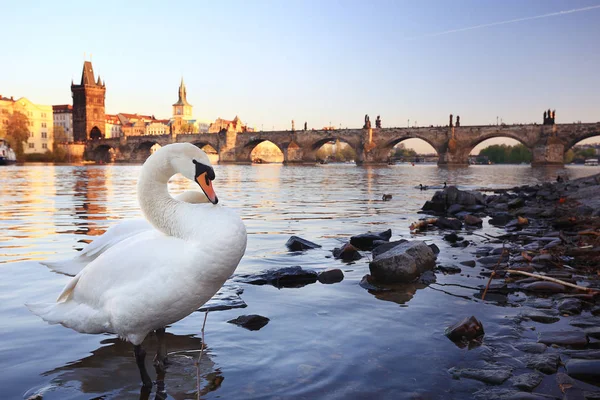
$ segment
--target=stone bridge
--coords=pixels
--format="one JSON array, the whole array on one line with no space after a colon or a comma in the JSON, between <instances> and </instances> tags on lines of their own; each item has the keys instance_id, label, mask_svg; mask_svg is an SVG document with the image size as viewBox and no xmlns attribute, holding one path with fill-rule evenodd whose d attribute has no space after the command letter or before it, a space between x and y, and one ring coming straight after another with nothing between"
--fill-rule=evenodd
<instances>
[{"instance_id":1,"label":"stone bridge","mask_svg":"<svg viewBox=\"0 0 600 400\"><path fill-rule=\"evenodd\" d=\"M133 136L89 141L86 145L86 159L107 162L142 162L149 156L152 146L180 142L189 142L201 147L210 146L219 156L219 163L250 163L252 150L259 144L265 141L273 142L283 152L285 164L304 163L316 163L316 153L323 144L332 141L339 140L351 146L356 153L356 164L382 164L387 163L390 151L395 145L407 139L415 138L422 139L433 147L439 156L438 165L467 165L469 154L475 146L487 139L502 137L516 139L532 151L533 156L532 165L563 165L564 153L579 141L591 137L600 135L600 123L541 125L534 124L528 125L398 128L291 131L249 132L238 133L232 132L145 136Z\"/></svg>"}]
</instances>

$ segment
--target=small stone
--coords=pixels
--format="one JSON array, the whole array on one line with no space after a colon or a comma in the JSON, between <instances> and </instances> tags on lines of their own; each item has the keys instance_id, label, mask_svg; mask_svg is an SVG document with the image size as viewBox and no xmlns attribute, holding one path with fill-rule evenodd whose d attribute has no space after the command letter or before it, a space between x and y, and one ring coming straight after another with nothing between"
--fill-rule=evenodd
<instances>
[{"instance_id":1,"label":"small stone","mask_svg":"<svg viewBox=\"0 0 600 400\"><path fill-rule=\"evenodd\" d=\"M498 256L494 255L493 256L489 256L478 258L477 261L482 264L495 264L499 262L499 261L502 263L508 261L508 255L502 255Z\"/></svg>"},{"instance_id":2,"label":"small stone","mask_svg":"<svg viewBox=\"0 0 600 400\"><path fill-rule=\"evenodd\" d=\"M566 363L566 367L567 373L570 377L577 379L583 380L587 380L596 383L600 381L600 360L593 360L571 359Z\"/></svg>"},{"instance_id":3,"label":"small stone","mask_svg":"<svg viewBox=\"0 0 600 400\"><path fill-rule=\"evenodd\" d=\"M333 254L336 259L340 259L344 261L353 261L361 259L362 255L358 251L352 244L346 243L340 248L336 248L333 250Z\"/></svg>"},{"instance_id":4,"label":"small stone","mask_svg":"<svg viewBox=\"0 0 600 400\"><path fill-rule=\"evenodd\" d=\"M496 385L500 385L508 379L509 379L512 374L511 370L508 367L505 369L496 368L492 369L464 369L452 368L448 371L453 377L458 378L465 378L477 380L482 382Z\"/></svg>"},{"instance_id":5,"label":"small stone","mask_svg":"<svg viewBox=\"0 0 600 400\"><path fill-rule=\"evenodd\" d=\"M509 208L518 208L524 206L525 202L525 201L523 198L519 197L512 200L507 203Z\"/></svg>"},{"instance_id":6,"label":"small stone","mask_svg":"<svg viewBox=\"0 0 600 400\"><path fill-rule=\"evenodd\" d=\"M368 274L364 276L363 277L359 284L362 288L367 290L370 291L377 292L381 292L390 291L391 289L378 286L373 280L371 276Z\"/></svg>"},{"instance_id":7,"label":"small stone","mask_svg":"<svg viewBox=\"0 0 600 400\"><path fill-rule=\"evenodd\" d=\"M515 347L520 350L527 353L540 354L545 352L547 348L546 344L540 343L522 343L515 346Z\"/></svg>"},{"instance_id":8,"label":"small stone","mask_svg":"<svg viewBox=\"0 0 600 400\"><path fill-rule=\"evenodd\" d=\"M580 300L575 298L566 298L558 301L558 308L559 312L563 314L574 315L580 314L582 309L582 304Z\"/></svg>"},{"instance_id":9,"label":"small stone","mask_svg":"<svg viewBox=\"0 0 600 400\"><path fill-rule=\"evenodd\" d=\"M435 225L439 228L441 229L458 230L462 229L462 223L460 220L453 218L449 218L441 217L436 220L436 221Z\"/></svg>"},{"instance_id":10,"label":"small stone","mask_svg":"<svg viewBox=\"0 0 600 400\"><path fill-rule=\"evenodd\" d=\"M553 315L549 313L537 310L529 310L521 313L520 316L531 320L537 322L551 324L549 323L554 323L560 321L560 317Z\"/></svg>"},{"instance_id":11,"label":"small stone","mask_svg":"<svg viewBox=\"0 0 600 400\"><path fill-rule=\"evenodd\" d=\"M569 346L582 347L588 345L588 339L585 333L581 331L558 331L556 332L542 332L539 337L538 342L548 345L554 344L562 346Z\"/></svg>"},{"instance_id":12,"label":"small stone","mask_svg":"<svg viewBox=\"0 0 600 400\"><path fill-rule=\"evenodd\" d=\"M312 242L296 236L291 236L286 243L286 247L291 251L299 251L318 248L321 248L321 246Z\"/></svg>"},{"instance_id":13,"label":"small stone","mask_svg":"<svg viewBox=\"0 0 600 400\"><path fill-rule=\"evenodd\" d=\"M472 340L477 339L484 335L484 331L483 326L480 321L473 316L464 319L446 328L445 335L451 340L456 343L461 342L467 342Z\"/></svg>"},{"instance_id":14,"label":"small stone","mask_svg":"<svg viewBox=\"0 0 600 400\"><path fill-rule=\"evenodd\" d=\"M418 282L425 285L429 285L436 282L436 277L433 271L426 271L421 274L421 275L418 280Z\"/></svg>"},{"instance_id":15,"label":"small stone","mask_svg":"<svg viewBox=\"0 0 600 400\"><path fill-rule=\"evenodd\" d=\"M412 241L400 244L385 252L374 257L373 261L369 263L369 268L372 276L377 282L384 283L407 283L412 282L420 276L424 271L432 269L435 265L436 256L428 246L422 241Z\"/></svg>"},{"instance_id":16,"label":"small stone","mask_svg":"<svg viewBox=\"0 0 600 400\"><path fill-rule=\"evenodd\" d=\"M440 250L438 246L434 243L428 245L435 255L438 255L440 252Z\"/></svg>"},{"instance_id":17,"label":"small stone","mask_svg":"<svg viewBox=\"0 0 600 400\"><path fill-rule=\"evenodd\" d=\"M464 207L461 205L457 204L453 204L447 209L447 213L451 214L455 214L459 212L464 210Z\"/></svg>"},{"instance_id":18,"label":"small stone","mask_svg":"<svg viewBox=\"0 0 600 400\"><path fill-rule=\"evenodd\" d=\"M358 249L363 250L373 250L373 242L379 240L388 241L391 237L392 233L391 229L386 230L386 231L378 233L368 233L352 236L349 243Z\"/></svg>"},{"instance_id":19,"label":"small stone","mask_svg":"<svg viewBox=\"0 0 600 400\"><path fill-rule=\"evenodd\" d=\"M513 386L519 389L527 391L531 391L541 383L543 379L543 375L536 373L526 373L512 378L512 382Z\"/></svg>"},{"instance_id":20,"label":"small stone","mask_svg":"<svg viewBox=\"0 0 600 400\"><path fill-rule=\"evenodd\" d=\"M264 317L259 315L243 315L231 320L226 322L231 323L252 331L256 331L259 330L269 323L269 318Z\"/></svg>"},{"instance_id":21,"label":"small stone","mask_svg":"<svg viewBox=\"0 0 600 400\"><path fill-rule=\"evenodd\" d=\"M344 275L341 270L336 268L337 269L329 269L318 273L317 276L318 281L323 284L331 284L340 282L344 279Z\"/></svg>"},{"instance_id":22,"label":"small stone","mask_svg":"<svg viewBox=\"0 0 600 400\"><path fill-rule=\"evenodd\" d=\"M481 226L483 222L482 219L473 215L467 215L466 217L465 215L464 222L465 224L471 226Z\"/></svg>"},{"instance_id":23,"label":"small stone","mask_svg":"<svg viewBox=\"0 0 600 400\"><path fill-rule=\"evenodd\" d=\"M528 368L537 370L546 374L551 374L556 373L560 359L559 355L556 353L551 353L549 354L538 354L529 356L527 360L527 366Z\"/></svg>"},{"instance_id":24,"label":"small stone","mask_svg":"<svg viewBox=\"0 0 600 400\"><path fill-rule=\"evenodd\" d=\"M294 266L292 267L288 267L268 270L258 274L240 276L240 281L246 283L258 285L270 284L278 288L287 287L296 288L317 282L317 272L310 270L306 270L299 266Z\"/></svg>"},{"instance_id":25,"label":"small stone","mask_svg":"<svg viewBox=\"0 0 600 400\"><path fill-rule=\"evenodd\" d=\"M444 235L443 239L449 242L453 243L464 240L464 238L460 236L453 232L453 233L448 234Z\"/></svg>"},{"instance_id":26,"label":"small stone","mask_svg":"<svg viewBox=\"0 0 600 400\"><path fill-rule=\"evenodd\" d=\"M523 285L522 289L533 292L559 293L563 292L566 290L565 286L557 283L545 281L539 281Z\"/></svg>"},{"instance_id":27,"label":"small stone","mask_svg":"<svg viewBox=\"0 0 600 400\"><path fill-rule=\"evenodd\" d=\"M475 267L476 265L476 261L472 260L468 260L460 262L460 264L469 267Z\"/></svg>"},{"instance_id":28,"label":"small stone","mask_svg":"<svg viewBox=\"0 0 600 400\"><path fill-rule=\"evenodd\" d=\"M592 327L594 328L589 328L585 329L585 332L588 336L589 337L597 339L600 339L600 327Z\"/></svg>"},{"instance_id":29,"label":"small stone","mask_svg":"<svg viewBox=\"0 0 600 400\"><path fill-rule=\"evenodd\" d=\"M462 271L461 268L454 266L448 266L438 265L437 269L438 268L441 271L446 274L454 274L459 273Z\"/></svg>"}]
</instances>

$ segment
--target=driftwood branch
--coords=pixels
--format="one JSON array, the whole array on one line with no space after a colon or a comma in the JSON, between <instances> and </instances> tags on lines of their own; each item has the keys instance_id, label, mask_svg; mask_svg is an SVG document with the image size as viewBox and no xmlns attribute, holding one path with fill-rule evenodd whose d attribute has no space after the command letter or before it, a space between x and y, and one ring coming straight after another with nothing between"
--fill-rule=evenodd
<instances>
[{"instance_id":1,"label":"driftwood branch","mask_svg":"<svg viewBox=\"0 0 600 400\"><path fill-rule=\"evenodd\" d=\"M518 270L509 269L505 271L509 273L519 274L540 279L545 280L556 283L566 286L585 291L589 292L593 292L600 293L597 289L592 288L584 287L554 278L542 275L527 272Z\"/></svg>"}]
</instances>

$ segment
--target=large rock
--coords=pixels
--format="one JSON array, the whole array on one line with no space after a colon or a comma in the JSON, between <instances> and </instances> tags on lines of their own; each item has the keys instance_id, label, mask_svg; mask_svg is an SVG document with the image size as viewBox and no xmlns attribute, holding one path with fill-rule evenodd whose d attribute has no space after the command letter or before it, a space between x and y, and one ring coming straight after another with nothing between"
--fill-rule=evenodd
<instances>
[{"instance_id":1,"label":"large rock","mask_svg":"<svg viewBox=\"0 0 600 400\"><path fill-rule=\"evenodd\" d=\"M464 319L446 328L445 335L451 340L456 343L465 343L480 338L485 334L482 323L473 316Z\"/></svg>"},{"instance_id":2,"label":"large rock","mask_svg":"<svg viewBox=\"0 0 600 400\"><path fill-rule=\"evenodd\" d=\"M460 220L453 218L447 218L441 217L436 220L435 225L439 228L441 229L458 230L462 229L462 223Z\"/></svg>"},{"instance_id":3,"label":"large rock","mask_svg":"<svg viewBox=\"0 0 600 400\"><path fill-rule=\"evenodd\" d=\"M317 277L320 283L327 284L331 284L340 282L344 279L344 275L341 270L336 268L337 269L329 269L322 271L318 273Z\"/></svg>"},{"instance_id":4,"label":"large rock","mask_svg":"<svg viewBox=\"0 0 600 400\"><path fill-rule=\"evenodd\" d=\"M290 251L299 251L311 249L320 248L321 246L312 242L296 236L291 236L286 243L286 245Z\"/></svg>"},{"instance_id":5,"label":"large rock","mask_svg":"<svg viewBox=\"0 0 600 400\"><path fill-rule=\"evenodd\" d=\"M351 237L350 242L353 246L361 250L372 250L374 246L373 241L389 241L392 234L391 229L387 230L379 233L367 233L354 236Z\"/></svg>"},{"instance_id":6,"label":"large rock","mask_svg":"<svg viewBox=\"0 0 600 400\"><path fill-rule=\"evenodd\" d=\"M422 241L411 241L402 243L383 253L378 254L369 265L371 274L375 281L383 283L407 283L415 281L423 272L434 268L436 256L429 246Z\"/></svg>"},{"instance_id":7,"label":"large rock","mask_svg":"<svg viewBox=\"0 0 600 400\"><path fill-rule=\"evenodd\" d=\"M399 241L389 242L385 242L382 244L380 244L374 248L373 248L372 252L372 256L374 257L378 256L378 255L386 252L392 248L402 243L404 243L408 241L404 239L400 239Z\"/></svg>"},{"instance_id":8,"label":"large rock","mask_svg":"<svg viewBox=\"0 0 600 400\"><path fill-rule=\"evenodd\" d=\"M482 205L487 204L484 197L481 193L468 191L463 191L458 189L454 186L451 186L441 191L437 191L432 198L431 201L428 201L423 205L422 210L438 214L446 213L452 205L457 205L465 206ZM454 207L451 211L457 212L458 207Z\"/></svg>"},{"instance_id":9,"label":"large rock","mask_svg":"<svg viewBox=\"0 0 600 400\"><path fill-rule=\"evenodd\" d=\"M362 258L362 256L354 246L350 243L346 243L340 248L335 248L332 252L335 258L338 259L349 262L358 260Z\"/></svg>"},{"instance_id":10,"label":"large rock","mask_svg":"<svg viewBox=\"0 0 600 400\"><path fill-rule=\"evenodd\" d=\"M574 378L584 380L595 381L596 383L600 381L600 360L592 360L570 359L566 364L566 368L568 375Z\"/></svg>"}]
</instances>

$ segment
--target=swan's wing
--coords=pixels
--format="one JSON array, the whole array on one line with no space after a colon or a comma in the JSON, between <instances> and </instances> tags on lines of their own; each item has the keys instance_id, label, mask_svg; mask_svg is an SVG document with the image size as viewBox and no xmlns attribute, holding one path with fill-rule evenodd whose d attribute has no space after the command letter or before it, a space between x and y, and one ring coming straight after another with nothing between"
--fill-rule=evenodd
<instances>
[{"instance_id":1,"label":"swan's wing","mask_svg":"<svg viewBox=\"0 0 600 400\"><path fill-rule=\"evenodd\" d=\"M136 219L123 221L111 227L102 235L97 238L85 247L78 255L73 258L53 262L45 261L41 263L56 272L71 276L75 276L84 268L104 252L118 243L141 232L153 229L151 225L144 219Z\"/></svg>"}]
</instances>

